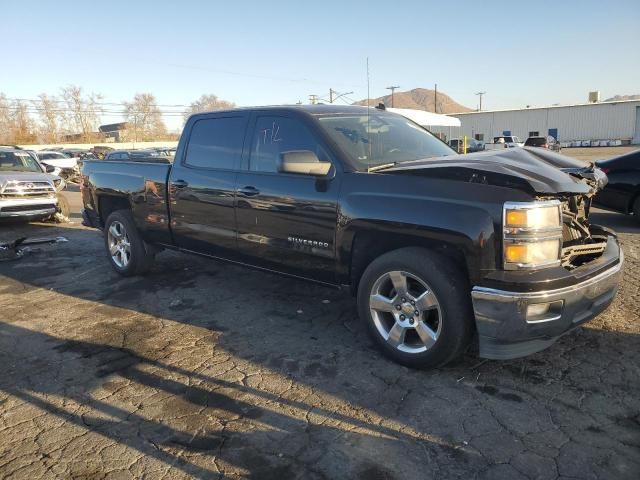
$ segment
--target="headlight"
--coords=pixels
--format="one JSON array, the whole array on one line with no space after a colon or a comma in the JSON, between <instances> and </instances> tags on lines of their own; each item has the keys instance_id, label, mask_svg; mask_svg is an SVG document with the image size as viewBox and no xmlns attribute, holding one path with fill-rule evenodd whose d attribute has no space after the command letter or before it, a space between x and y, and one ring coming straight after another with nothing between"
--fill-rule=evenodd
<instances>
[{"instance_id":1,"label":"headlight","mask_svg":"<svg viewBox=\"0 0 640 480\"><path fill-rule=\"evenodd\" d=\"M557 199L550 201L523 203L509 202L505 203L503 214L503 261L505 270L526 269L532 269L559 265L562 243L562 228L561 205Z\"/></svg>"}]
</instances>

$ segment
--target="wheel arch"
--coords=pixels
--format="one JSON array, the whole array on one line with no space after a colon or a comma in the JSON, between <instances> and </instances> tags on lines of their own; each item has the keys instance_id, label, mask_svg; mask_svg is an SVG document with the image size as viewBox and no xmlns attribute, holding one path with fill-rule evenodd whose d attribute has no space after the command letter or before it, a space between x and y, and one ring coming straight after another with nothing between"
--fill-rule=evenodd
<instances>
[{"instance_id":1,"label":"wheel arch","mask_svg":"<svg viewBox=\"0 0 640 480\"><path fill-rule=\"evenodd\" d=\"M132 210L129 199L123 196L115 195L110 195L104 194L97 197L98 210L101 223L104 226L110 214L117 210Z\"/></svg>"},{"instance_id":2,"label":"wheel arch","mask_svg":"<svg viewBox=\"0 0 640 480\"><path fill-rule=\"evenodd\" d=\"M627 213L636 215L640 216L640 212L635 212L634 209L634 205L636 202L640 197L640 189L639 189L632 194L629 202L627 208Z\"/></svg>"},{"instance_id":3,"label":"wheel arch","mask_svg":"<svg viewBox=\"0 0 640 480\"><path fill-rule=\"evenodd\" d=\"M349 267L349 283L352 294L356 293L362 275L368 266L377 258L389 252L409 247L416 247L423 248L436 253L453 262L468 279L470 275L468 261L462 246L439 239L404 234L382 235L378 231L366 230L357 232L354 236L351 251L351 261Z\"/></svg>"}]
</instances>

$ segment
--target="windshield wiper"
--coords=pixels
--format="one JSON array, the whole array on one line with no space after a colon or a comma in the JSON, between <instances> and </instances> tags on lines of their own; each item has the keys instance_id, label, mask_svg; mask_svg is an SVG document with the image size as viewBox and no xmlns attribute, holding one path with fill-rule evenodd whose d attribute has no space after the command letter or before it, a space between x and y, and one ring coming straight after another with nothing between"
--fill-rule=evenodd
<instances>
[{"instance_id":1,"label":"windshield wiper","mask_svg":"<svg viewBox=\"0 0 640 480\"><path fill-rule=\"evenodd\" d=\"M375 165L376 166L371 166L367 168L367 172L374 172L390 168L395 166L400 162L394 162L390 163Z\"/></svg>"}]
</instances>

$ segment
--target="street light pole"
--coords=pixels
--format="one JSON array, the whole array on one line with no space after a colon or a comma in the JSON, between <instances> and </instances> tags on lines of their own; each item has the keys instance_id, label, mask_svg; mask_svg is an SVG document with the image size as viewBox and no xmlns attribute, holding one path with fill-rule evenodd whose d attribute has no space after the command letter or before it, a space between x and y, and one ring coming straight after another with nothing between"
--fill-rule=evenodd
<instances>
[{"instance_id":1,"label":"street light pole","mask_svg":"<svg viewBox=\"0 0 640 480\"><path fill-rule=\"evenodd\" d=\"M394 105L394 91L399 88L401 88L398 86L390 86L385 88L391 90L391 106L393 109Z\"/></svg>"}]
</instances>

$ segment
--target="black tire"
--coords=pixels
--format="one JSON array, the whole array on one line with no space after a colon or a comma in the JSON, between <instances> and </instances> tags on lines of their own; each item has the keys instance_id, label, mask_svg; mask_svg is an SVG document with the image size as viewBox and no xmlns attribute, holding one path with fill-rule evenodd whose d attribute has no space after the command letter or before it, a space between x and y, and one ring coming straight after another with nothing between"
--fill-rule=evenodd
<instances>
[{"instance_id":1,"label":"black tire","mask_svg":"<svg viewBox=\"0 0 640 480\"><path fill-rule=\"evenodd\" d=\"M70 205L68 200L65 195L61 194L63 193L58 193L57 196L58 202L58 206L57 208L59 213L65 217L69 218L70 214Z\"/></svg>"},{"instance_id":2,"label":"black tire","mask_svg":"<svg viewBox=\"0 0 640 480\"><path fill-rule=\"evenodd\" d=\"M109 262L116 272L123 276L132 276L142 274L149 270L153 262L155 256L151 249L146 246L144 241L140 236L134 223L130 211L126 210L116 210L110 214L105 223L104 234L105 248ZM129 245L129 258L127 262L123 262L119 265L110 252L110 244L112 237L109 230L113 227L124 228L124 237Z\"/></svg>"},{"instance_id":3,"label":"black tire","mask_svg":"<svg viewBox=\"0 0 640 480\"><path fill-rule=\"evenodd\" d=\"M409 247L393 251L383 255L375 260L367 267L360 280L357 297L359 315L376 345L386 356L403 365L413 368L429 368L441 366L462 355L471 343L475 329L469 282L464 273L455 263L427 249L416 247ZM412 334L418 341L416 349L426 348L426 351L408 353L397 348L412 348L409 342L398 347L391 345L377 327L370 304L372 290L382 284L380 279L389 276L389 272L405 272L410 278L409 282L421 287L415 280L423 282L436 297L437 302L436 313L431 314L435 310L427 310L414 317L408 317L416 327ZM417 323L432 321L432 330L438 330L436 339L432 345L422 347L418 335ZM393 305L394 311L382 313L376 316L378 323L388 323L395 326L398 316L405 310L398 310L399 303ZM394 289L390 295L397 295ZM403 335L403 343L407 337ZM409 332L411 328L403 331Z\"/></svg>"},{"instance_id":4,"label":"black tire","mask_svg":"<svg viewBox=\"0 0 640 480\"><path fill-rule=\"evenodd\" d=\"M640 195L638 195L635 199L633 203L632 209L632 213L635 217L636 220L640 222Z\"/></svg>"}]
</instances>

